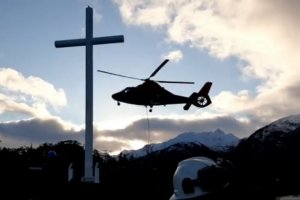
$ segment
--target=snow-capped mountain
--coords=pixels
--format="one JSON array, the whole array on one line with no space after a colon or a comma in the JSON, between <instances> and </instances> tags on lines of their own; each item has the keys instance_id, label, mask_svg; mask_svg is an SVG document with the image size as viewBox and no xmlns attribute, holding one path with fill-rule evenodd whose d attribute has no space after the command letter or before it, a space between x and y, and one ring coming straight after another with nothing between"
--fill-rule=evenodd
<instances>
[{"instance_id":1,"label":"snow-capped mountain","mask_svg":"<svg viewBox=\"0 0 300 200\"><path fill-rule=\"evenodd\" d=\"M223 132L221 129L218 129L212 132L200 132L202 133L189 132L183 133L174 138L171 139L165 142L155 144L147 145L140 149L136 150L128 150L122 151L120 155L128 157L132 157L136 158L141 157L146 155L150 152L160 151L164 149L169 148L174 145L179 144L187 144L191 143L201 145L203 145L213 150L218 151L223 151L229 148L230 147L237 145L240 139L235 136L232 134Z\"/></svg>"},{"instance_id":2,"label":"snow-capped mountain","mask_svg":"<svg viewBox=\"0 0 300 200\"><path fill-rule=\"evenodd\" d=\"M255 132L261 132L256 134L255 133L255 137L265 138L266 137L271 133L276 132L288 133L300 127L300 114L296 115L293 115L285 117L275 121L268 125L262 128Z\"/></svg>"},{"instance_id":3,"label":"snow-capped mountain","mask_svg":"<svg viewBox=\"0 0 300 200\"><path fill-rule=\"evenodd\" d=\"M275 121L257 130L250 136L239 143L235 149L234 154L234 159L236 164L243 172L245 181L246 179L249 184L257 185L261 184L260 187L268 188L272 186L274 190L283 191L287 193L296 190L294 183L300 179L300 158L298 155L300 151L300 115L290 115L292 116L285 117Z\"/></svg>"},{"instance_id":4,"label":"snow-capped mountain","mask_svg":"<svg viewBox=\"0 0 300 200\"><path fill-rule=\"evenodd\" d=\"M239 144L236 148L236 152L244 158L251 162L255 162L259 160L263 161L267 161L271 163L285 160L300 150L300 115L290 115L292 116L285 117L275 121L261 128L256 131L246 139L239 143ZM274 159L271 161L269 160Z\"/></svg>"},{"instance_id":5,"label":"snow-capped mountain","mask_svg":"<svg viewBox=\"0 0 300 200\"><path fill-rule=\"evenodd\" d=\"M239 138L238 138L232 134L223 132L221 129L216 129L215 131L211 132L205 132L199 133L191 132L183 133L174 138L169 140L170 141L165 142L165 145L168 146L178 143L189 143L191 142L203 144L213 150L220 151L225 150L229 147L234 146L239 142Z\"/></svg>"}]
</instances>

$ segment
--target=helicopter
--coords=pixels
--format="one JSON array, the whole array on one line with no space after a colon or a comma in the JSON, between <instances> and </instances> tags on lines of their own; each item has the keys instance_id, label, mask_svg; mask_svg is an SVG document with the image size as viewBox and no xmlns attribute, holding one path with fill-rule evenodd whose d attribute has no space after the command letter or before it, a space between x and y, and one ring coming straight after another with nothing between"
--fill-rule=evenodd
<instances>
[{"instance_id":1,"label":"helicopter","mask_svg":"<svg viewBox=\"0 0 300 200\"><path fill-rule=\"evenodd\" d=\"M144 79L132 77L101 70L96 70L99 72L121 77L143 81L143 83L134 87L128 87L119 92L112 95L112 98L117 101L117 105L120 105L120 101L121 102L138 105L148 106L150 107L149 111L152 112L153 105L154 106L173 104L185 104L183 109L188 111L191 105L202 108L207 106L211 104L212 102L208 94L210 89L212 85L212 82L206 82L198 92L194 92L188 97L176 95L165 89L157 83L166 83L189 84L194 84L194 82L176 81L171 81L151 80L152 77L156 75L159 70L170 60L166 58L154 71L149 77Z\"/></svg>"}]
</instances>

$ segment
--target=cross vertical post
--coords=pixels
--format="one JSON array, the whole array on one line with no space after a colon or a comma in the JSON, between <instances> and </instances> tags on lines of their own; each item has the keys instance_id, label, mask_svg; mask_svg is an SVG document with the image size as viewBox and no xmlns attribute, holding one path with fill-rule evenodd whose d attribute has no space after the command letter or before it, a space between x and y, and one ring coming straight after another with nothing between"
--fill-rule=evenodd
<instances>
[{"instance_id":1,"label":"cross vertical post","mask_svg":"<svg viewBox=\"0 0 300 200\"><path fill-rule=\"evenodd\" d=\"M93 175L93 46L92 42L93 34L93 11L91 8L87 8L86 11L86 106L86 120L86 124L85 131L86 129L85 138L85 177L84 177L86 182L90 182L94 180Z\"/></svg>"},{"instance_id":2,"label":"cross vertical post","mask_svg":"<svg viewBox=\"0 0 300 200\"><path fill-rule=\"evenodd\" d=\"M85 122L85 158L84 173L84 177L83 182L94 182L93 169L93 45L100 44L117 43L124 42L124 36L122 35L101 37L93 38L93 9L90 7L86 7L86 38L82 39L75 39L67 40L55 41L55 47L59 48L64 47L85 46L86 50L86 72L85 76L86 80L86 102L85 107L86 111Z\"/></svg>"}]
</instances>

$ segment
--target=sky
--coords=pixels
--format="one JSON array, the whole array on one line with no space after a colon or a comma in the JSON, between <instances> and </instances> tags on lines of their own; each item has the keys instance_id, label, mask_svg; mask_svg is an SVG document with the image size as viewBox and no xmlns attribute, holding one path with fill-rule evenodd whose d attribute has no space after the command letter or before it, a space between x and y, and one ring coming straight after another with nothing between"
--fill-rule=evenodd
<instances>
[{"instance_id":1,"label":"sky","mask_svg":"<svg viewBox=\"0 0 300 200\"><path fill-rule=\"evenodd\" d=\"M149 142L158 143L172 138L183 132L213 131L219 128L240 138L245 138L261 127L277 119L300 112L300 81L299 70L300 53L298 46L300 39L298 21L300 17L300 0L146 0L65 0L61 1L15 0L1 0L0 6L0 147L17 147L25 145L37 145L47 142L54 143L63 140L77 140L84 145L85 109L85 47L55 48L54 42L58 40L85 38L85 12L87 5L93 8L94 37L124 35L125 42L93 46L94 52L93 84L94 90L94 148L114 154L126 149L138 149ZM110 95L130 86L137 86L143 82L109 75L97 72L98 69L139 78L147 78L165 58L171 59L153 78L160 80L183 81L194 81L194 85L172 84L160 84L166 89L175 94L186 96L198 91L206 81L213 82L210 94L212 104L204 108L191 107L188 111L183 110L183 104L154 107L150 114L145 107L122 103L119 107Z\"/></svg>"}]
</instances>

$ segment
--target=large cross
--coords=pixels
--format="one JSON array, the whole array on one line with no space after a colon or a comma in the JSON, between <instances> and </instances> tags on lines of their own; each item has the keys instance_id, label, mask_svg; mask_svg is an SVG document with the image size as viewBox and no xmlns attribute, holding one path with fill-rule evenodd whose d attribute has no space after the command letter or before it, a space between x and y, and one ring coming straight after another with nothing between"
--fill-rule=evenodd
<instances>
[{"instance_id":1,"label":"large cross","mask_svg":"<svg viewBox=\"0 0 300 200\"><path fill-rule=\"evenodd\" d=\"M59 48L63 47L86 46L86 107L85 130L85 159L84 182L94 182L93 169L93 45L100 44L117 43L124 42L124 37L123 35L100 37L93 38L93 9L90 7L86 7L86 38L82 39L75 39L67 40L55 41L55 47Z\"/></svg>"}]
</instances>

